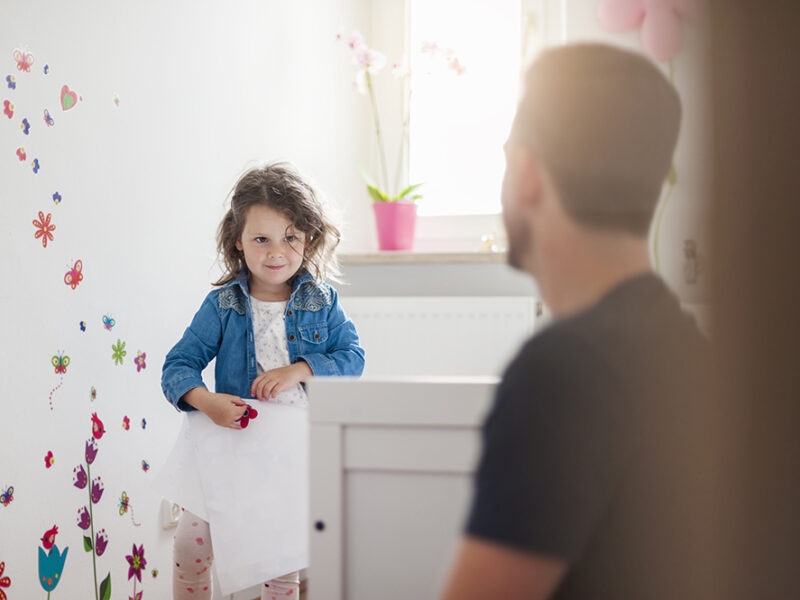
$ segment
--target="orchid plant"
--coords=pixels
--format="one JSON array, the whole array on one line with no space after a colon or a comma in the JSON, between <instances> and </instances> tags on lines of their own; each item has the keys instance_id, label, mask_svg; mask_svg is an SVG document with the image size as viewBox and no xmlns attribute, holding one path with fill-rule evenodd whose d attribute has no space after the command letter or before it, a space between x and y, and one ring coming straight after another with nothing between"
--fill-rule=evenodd
<instances>
[{"instance_id":1,"label":"orchid plant","mask_svg":"<svg viewBox=\"0 0 800 600\"><path fill-rule=\"evenodd\" d=\"M359 32L355 31L348 37L338 34L336 39L345 44L349 50L353 63L356 67L355 86L360 94L368 95L378 149L378 157L380 177L377 183L362 172L366 181L368 193L374 202L414 201L422 197L417 190L423 183L407 184L404 173L404 163L407 152L410 120L410 70L402 59L393 63L391 70L395 79L400 80L404 94L401 121L400 147L398 152L394 180L389 181L384 141L373 82L373 78L381 73L387 62L385 55L367 45ZM448 70L459 76L467 71L452 49L439 47L436 43L427 42L422 44L420 51L435 60L442 60Z\"/></svg>"}]
</instances>

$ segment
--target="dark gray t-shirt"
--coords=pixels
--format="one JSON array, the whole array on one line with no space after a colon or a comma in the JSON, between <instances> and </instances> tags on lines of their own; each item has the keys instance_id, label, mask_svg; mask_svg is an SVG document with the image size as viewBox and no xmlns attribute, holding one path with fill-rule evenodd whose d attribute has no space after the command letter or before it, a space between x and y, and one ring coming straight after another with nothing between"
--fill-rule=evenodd
<instances>
[{"instance_id":1,"label":"dark gray t-shirt","mask_svg":"<svg viewBox=\"0 0 800 600\"><path fill-rule=\"evenodd\" d=\"M484 449L476 481L476 492L466 529L470 535L526 551L564 559L570 567L554 597L603 599L676 598L693 573L685 543L691 541L697 494L689 467L701 433L696 413L702 396L706 341L659 278L648 274L625 281L587 311L557 322L530 339L507 369L484 429Z\"/></svg>"}]
</instances>

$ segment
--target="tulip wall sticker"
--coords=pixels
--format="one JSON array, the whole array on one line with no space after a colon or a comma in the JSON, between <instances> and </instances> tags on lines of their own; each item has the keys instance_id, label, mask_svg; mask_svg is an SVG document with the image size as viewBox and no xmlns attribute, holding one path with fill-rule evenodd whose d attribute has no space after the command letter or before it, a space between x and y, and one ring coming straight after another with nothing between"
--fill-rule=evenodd
<instances>
[{"instance_id":1,"label":"tulip wall sticker","mask_svg":"<svg viewBox=\"0 0 800 600\"><path fill-rule=\"evenodd\" d=\"M700 21L703 0L604 0L598 5L597 18L601 25L610 32L622 32L641 26L641 40L645 52L658 62L668 62L670 82L674 85L674 65L673 60L679 51L682 43L684 24ZM658 204L653 226L653 258L656 272L660 272L659 237L664 213L678 179L676 167L672 164L667 177L665 194Z\"/></svg>"},{"instance_id":2,"label":"tulip wall sticker","mask_svg":"<svg viewBox=\"0 0 800 600\"><path fill-rule=\"evenodd\" d=\"M45 532L41 539L43 545L38 550L38 569L39 581L44 590L47 591L47 598L50 599L50 593L55 589L62 578L63 571L69 548L65 547L62 553L55 543L55 537L58 532L58 528L55 524L51 529Z\"/></svg>"},{"instance_id":3,"label":"tulip wall sticker","mask_svg":"<svg viewBox=\"0 0 800 600\"><path fill-rule=\"evenodd\" d=\"M89 496L88 508L84 506L78 510L78 520L77 525L85 532L89 530L90 535L84 535L84 548L86 552L92 552L92 559L95 595L96 600L109 600L111 593L111 578L109 572L98 588L97 579L97 557L102 555L105 551L108 543L108 537L104 528L95 533L95 525L93 517L93 505L98 503L102 497L104 488L101 478L97 477L89 483L91 476L91 467L97 455L99 449L94 438L90 437L85 444L86 470L83 464L76 466L73 471L74 478L73 485L79 489L88 488Z\"/></svg>"}]
</instances>

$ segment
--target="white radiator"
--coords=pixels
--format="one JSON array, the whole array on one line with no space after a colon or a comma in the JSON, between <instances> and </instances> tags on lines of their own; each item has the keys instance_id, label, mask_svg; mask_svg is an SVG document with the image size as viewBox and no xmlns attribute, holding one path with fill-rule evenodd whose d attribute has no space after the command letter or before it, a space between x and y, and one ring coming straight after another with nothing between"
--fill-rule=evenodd
<instances>
[{"instance_id":1,"label":"white radiator","mask_svg":"<svg viewBox=\"0 0 800 600\"><path fill-rule=\"evenodd\" d=\"M341 301L345 310L356 326L366 353L365 375L376 376L417 375L500 375L508 362L534 329L536 299L529 297L342 297Z\"/></svg>"}]
</instances>

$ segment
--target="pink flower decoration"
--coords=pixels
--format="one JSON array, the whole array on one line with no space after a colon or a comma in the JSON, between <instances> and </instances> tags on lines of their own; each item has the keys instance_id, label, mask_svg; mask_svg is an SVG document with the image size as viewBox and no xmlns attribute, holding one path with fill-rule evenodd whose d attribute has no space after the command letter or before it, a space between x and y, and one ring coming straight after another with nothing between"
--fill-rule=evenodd
<instances>
[{"instance_id":1,"label":"pink flower decoration","mask_svg":"<svg viewBox=\"0 0 800 600\"><path fill-rule=\"evenodd\" d=\"M35 239L42 238L43 247L47 247L48 240L53 241L54 237L52 233L56 228L55 224L51 224L51 214L49 213L45 216L43 212L39 210L38 214L39 220L34 219L32 222L37 229L34 235Z\"/></svg>"},{"instance_id":2,"label":"pink flower decoration","mask_svg":"<svg viewBox=\"0 0 800 600\"><path fill-rule=\"evenodd\" d=\"M645 51L657 61L666 62L672 59L679 51L682 41L682 23L698 19L701 0L603 0L598 8L597 16L600 23L607 30L613 32L626 31L642 25L641 38Z\"/></svg>"},{"instance_id":3,"label":"pink flower decoration","mask_svg":"<svg viewBox=\"0 0 800 600\"><path fill-rule=\"evenodd\" d=\"M89 438L86 443L85 450L85 457L88 464L92 464L94 461L98 451L98 447L94 439L95 438Z\"/></svg>"},{"instance_id":4,"label":"pink flower decoration","mask_svg":"<svg viewBox=\"0 0 800 600\"><path fill-rule=\"evenodd\" d=\"M45 465L48 469L53 466L54 462L54 456L52 452L53 451L48 451L44 459L45 461Z\"/></svg>"},{"instance_id":5,"label":"pink flower decoration","mask_svg":"<svg viewBox=\"0 0 800 600\"><path fill-rule=\"evenodd\" d=\"M125 556L129 564L129 569L128 580L135 576L141 583L141 572L146 566L147 562L144 556L144 552L143 543L138 549L134 543L132 553L133 554Z\"/></svg>"},{"instance_id":6,"label":"pink flower decoration","mask_svg":"<svg viewBox=\"0 0 800 600\"><path fill-rule=\"evenodd\" d=\"M81 529L85 530L90 527L90 517L89 512L86 506L85 506L78 510L78 525Z\"/></svg>"},{"instance_id":7,"label":"pink flower decoration","mask_svg":"<svg viewBox=\"0 0 800 600\"><path fill-rule=\"evenodd\" d=\"M137 368L137 372L139 372L147 366L145 362L146 358L146 353L137 350L137 357L133 359Z\"/></svg>"},{"instance_id":8,"label":"pink flower decoration","mask_svg":"<svg viewBox=\"0 0 800 600\"><path fill-rule=\"evenodd\" d=\"M94 504L98 503L102 496L104 489L104 485L100 477L96 477L92 482L91 489L91 499Z\"/></svg>"},{"instance_id":9,"label":"pink flower decoration","mask_svg":"<svg viewBox=\"0 0 800 600\"><path fill-rule=\"evenodd\" d=\"M96 533L95 542L95 548L97 556L101 556L104 552L106 548L108 541L108 537L106 533L105 529L101 529L100 531Z\"/></svg>"},{"instance_id":10,"label":"pink flower decoration","mask_svg":"<svg viewBox=\"0 0 800 600\"><path fill-rule=\"evenodd\" d=\"M74 486L80 489L84 489L88 483L87 476L82 464L73 469L73 482Z\"/></svg>"}]
</instances>

